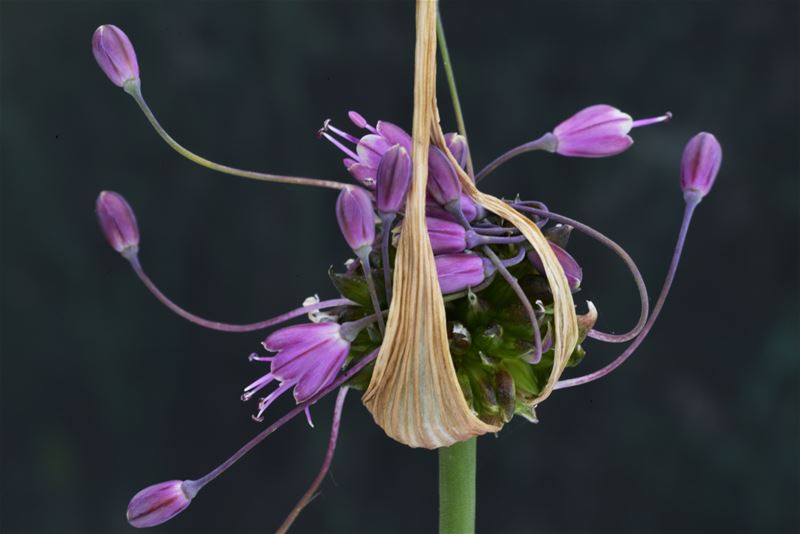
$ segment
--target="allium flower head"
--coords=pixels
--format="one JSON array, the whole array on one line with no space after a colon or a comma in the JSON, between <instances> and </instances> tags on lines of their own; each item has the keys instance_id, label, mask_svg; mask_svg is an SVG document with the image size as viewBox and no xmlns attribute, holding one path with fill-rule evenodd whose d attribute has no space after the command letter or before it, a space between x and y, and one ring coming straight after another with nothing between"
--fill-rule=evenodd
<instances>
[{"instance_id":1,"label":"allium flower head","mask_svg":"<svg viewBox=\"0 0 800 534\"><path fill-rule=\"evenodd\" d=\"M92 50L97 63L112 82L119 87L123 87L127 81L139 78L139 68L135 51L127 35L116 26L108 24L97 28L93 35L92 42Z\"/></svg>"}]
</instances>

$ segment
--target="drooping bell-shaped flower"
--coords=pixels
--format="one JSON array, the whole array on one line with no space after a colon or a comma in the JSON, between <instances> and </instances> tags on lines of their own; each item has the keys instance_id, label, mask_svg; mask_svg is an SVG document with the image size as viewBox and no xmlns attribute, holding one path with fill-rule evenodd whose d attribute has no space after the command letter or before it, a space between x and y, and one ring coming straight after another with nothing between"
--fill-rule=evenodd
<instances>
[{"instance_id":1,"label":"drooping bell-shaped flower","mask_svg":"<svg viewBox=\"0 0 800 534\"><path fill-rule=\"evenodd\" d=\"M368 192L361 187L348 187L342 190L337 200L336 209L337 219L342 233L348 244L359 257L369 253L375 238L375 218L372 201Z\"/></svg>"},{"instance_id":2,"label":"drooping bell-shaped flower","mask_svg":"<svg viewBox=\"0 0 800 534\"><path fill-rule=\"evenodd\" d=\"M402 146L398 144L390 148L383 156L377 170L376 197L376 204L378 211L381 215L388 214L394 214L402 210L410 184L412 171L411 160L407 150Z\"/></svg>"},{"instance_id":3,"label":"drooping bell-shaped flower","mask_svg":"<svg viewBox=\"0 0 800 534\"><path fill-rule=\"evenodd\" d=\"M603 157L616 155L626 150L633 144L633 140L628 134L632 128L663 122L671 118L670 112L658 117L634 121L631 116L611 106L602 104L588 107L580 111L557 126L552 133L557 138L553 151L561 155L577 157Z\"/></svg>"},{"instance_id":4,"label":"drooping bell-shaped flower","mask_svg":"<svg viewBox=\"0 0 800 534\"><path fill-rule=\"evenodd\" d=\"M139 79L140 73L135 51L127 35L117 26L107 24L97 28L92 37L92 50L97 63L112 82L119 87L123 87L127 81Z\"/></svg>"},{"instance_id":5,"label":"drooping bell-shaped flower","mask_svg":"<svg viewBox=\"0 0 800 534\"><path fill-rule=\"evenodd\" d=\"M150 486L138 492L131 500L127 509L127 521L136 528L145 528L159 525L169 520L187 508L196 494L197 490L192 481L171 480Z\"/></svg>"},{"instance_id":6,"label":"drooping bell-shaped flower","mask_svg":"<svg viewBox=\"0 0 800 534\"><path fill-rule=\"evenodd\" d=\"M701 198L707 195L713 185L720 167L722 158L722 149L714 135L706 132L701 132L693 137L687 144L684 150L681 162L681 188L685 195L696 195Z\"/></svg>"},{"instance_id":7,"label":"drooping bell-shaped flower","mask_svg":"<svg viewBox=\"0 0 800 534\"><path fill-rule=\"evenodd\" d=\"M135 215L132 209L125 199L116 192L108 191L102 191L96 201L96 211L101 229L112 248L127 258L137 254L139 242L139 232Z\"/></svg>"},{"instance_id":8,"label":"drooping bell-shaped flower","mask_svg":"<svg viewBox=\"0 0 800 534\"><path fill-rule=\"evenodd\" d=\"M582 269L576 260L565 250L551 241L549 244L563 270L569 285L570 289L574 290L578 288L582 280ZM544 272L544 266L539 255L535 250L531 250L528 254L528 259L540 272Z\"/></svg>"}]
</instances>

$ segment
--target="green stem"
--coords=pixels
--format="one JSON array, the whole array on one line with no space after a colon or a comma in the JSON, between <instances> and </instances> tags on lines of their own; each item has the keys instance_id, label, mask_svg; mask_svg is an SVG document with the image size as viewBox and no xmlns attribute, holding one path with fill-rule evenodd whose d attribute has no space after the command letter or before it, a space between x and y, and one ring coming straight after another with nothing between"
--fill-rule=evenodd
<instances>
[{"instance_id":1,"label":"green stem","mask_svg":"<svg viewBox=\"0 0 800 534\"><path fill-rule=\"evenodd\" d=\"M449 447L439 449L439 534L473 534L475 529L475 500L476 493L475 474L477 443L477 438L473 437L466 441L455 444Z\"/></svg>"},{"instance_id":2,"label":"green stem","mask_svg":"<svg viewBox=\"0 0 800 534\"><path fill-rule=\"evenodd\" d=\"M441 13L437 10L437 35L440 53L442 58L443 64L447 79L453 105L458 131L463 136L467 139L466 129L457 89L451 61L446 41L441 17ZM470 176L474 176L474 170L470 152L467 153L467 172Z\"/></svg>"},{"instance_id":3,"label":"green stem","mask_svg":"<svg viewBox=\"0 0 800 534\"><path fill-rule=\"evenodd\" d=\"M475 529L476 491L476 468L477 438L473 437L466 441L455 444L449 447L439 449L439 534L473 534ZM467 138L466 129L440 13L437 9L437 34L439 49L447 79L459 134ZM474 177L474 170L470 152L468 153L467 164L467 173Z\"/></svg>"},{"instance_id":4,"label":"green stem","mask_svg":"<svg viewBox=\"0 0 800 534\"><path fill-rule=\"evenodd\" d=\"M132 96L155 130L168 145L181 155L197 164L218 172L222 173L255 180L335 189L340 190L346 188L347 184L333 181L291 176L276 175L238 169L210 161L190 151L181 145L167 133L159 123L141 94L140 81L136 78L125 83L124 90Z\"/></svg>"}]
</instances>

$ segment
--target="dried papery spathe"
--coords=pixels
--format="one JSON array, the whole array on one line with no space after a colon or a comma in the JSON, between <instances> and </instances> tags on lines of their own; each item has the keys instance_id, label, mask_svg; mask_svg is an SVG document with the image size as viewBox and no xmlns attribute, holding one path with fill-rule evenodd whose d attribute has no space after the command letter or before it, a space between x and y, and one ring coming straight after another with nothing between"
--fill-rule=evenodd
<instances>
[{"instance_id":1,"label":"dried papery spathe","mask_svg":"<svg viewBox=\"0 0 800 534\"><path fill-rule=\"evenodd\" d=\"M458 381L449 350L444 307L425 219L425 206L431 126L435 122L436 38L436 2L420 1L417 5L417 36L415 58L414 110L412 155L413 177L395 262L393 299L389 311L385 336L375 366L370 384L362 399L377 423L392 438L411 447L439 448L485 433L498 431L499 427L485 423L475 416L466 401Z\"/></svg>"},{"instance_id":2,"label":"dried papery spathe","mask_svg":"<svg viewBox=\"0 0 800 534\"><path fill-rule=\"evenodd\" d=\"M573 350L578 342L579 334L577 319L569 283L562 267L549 243L535 223L498 198L479 191L470 177L460 167L456 167L464 192L478 204L507 221L520 230L541 259L553 298L554 316L554 363L551 373L545 386L534 402L539 403L548 397L565 369ZM444 135L439 125L437 111L433 129L433 143L441 148L453 163L458 163L446 145Z\"/></svg>"}]
</instances>

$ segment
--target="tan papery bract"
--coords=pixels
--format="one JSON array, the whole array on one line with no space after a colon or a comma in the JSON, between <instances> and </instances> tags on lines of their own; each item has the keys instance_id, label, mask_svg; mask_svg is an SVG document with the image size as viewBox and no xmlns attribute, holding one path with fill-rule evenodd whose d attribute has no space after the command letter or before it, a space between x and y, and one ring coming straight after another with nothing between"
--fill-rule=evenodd
<instances>
[{"instance_id":1,"label":"tan papery bract","mask_svg":"<svg viewBox=\"0 0 800 534\"><path fill-rule=\"evenodd\" d=\"M391 438L412 447L436 448L451 445L477 435L498 431L500 427L482 422L471 410L460 387L449 350L444 306L425 220L425 203L428 168L428 153L431 140L445 152L459 171L464 190L477 202L517 227L540 255L554 296L555 336L555 365L539 400L546 398L563 371L577 340L578 332L570 289L562 268L538 227L528 219L500 200L477 190L469 177L462 171L445 145L439 122L435 96L436 68L436 1L418 0L417 5L417 37L415 55L413 142L412 152L413 178L407 202L402 234L398 243L394 274L394 295L389 311L385 334L369 386L362 400L377 422Z\"/></svg>"}]
</instances>

